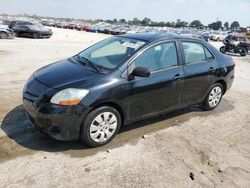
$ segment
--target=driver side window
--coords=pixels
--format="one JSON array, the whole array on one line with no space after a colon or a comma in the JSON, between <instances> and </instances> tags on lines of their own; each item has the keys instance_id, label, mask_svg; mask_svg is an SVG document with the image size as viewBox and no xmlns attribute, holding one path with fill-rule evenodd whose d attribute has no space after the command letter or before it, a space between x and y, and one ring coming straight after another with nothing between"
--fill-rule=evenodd
<instances>
[{"instance_id":1,"label":"driver side window","mask_svg":"<svg viewBox=\"0 0 250 188\"><path fill-rule=\"evenodd\" d=\"M177 51L176 46L174 42L167 42L169 43L160 44L152 47L143 52L140 56L135 59L133 63L134 63L135 67L142 67L146 68L151 72L160 70L172 67L177 66Z\"/></svg>"}]
</instances>

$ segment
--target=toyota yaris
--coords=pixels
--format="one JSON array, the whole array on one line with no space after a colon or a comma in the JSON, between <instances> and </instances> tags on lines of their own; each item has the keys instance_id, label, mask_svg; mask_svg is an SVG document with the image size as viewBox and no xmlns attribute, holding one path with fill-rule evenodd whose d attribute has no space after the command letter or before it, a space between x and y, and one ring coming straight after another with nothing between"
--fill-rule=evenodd
<instances>
[{"instance_id":1,"label":"toyota yaris","mask_svg":"<svg viewBox=\"0 0 250 188\"><path fill-rule=\"evenodd\" d=\"M234 70L235 64L231 58L222 54L210 44L198 39L169 34L161 34L148 33L144 34L130 34L109 38L92 46L72 57L46 66L34 72L25 85L23 92L23 105L31 122L54 138L60 140L73 140L80 139L87 145L94 147L106 144L112 140L123 125L153 116L189 106L195 104L199 104L206 110L211 110L217 107L226 91L231 87L234 77Z\"/></svg>"}]
</instances>

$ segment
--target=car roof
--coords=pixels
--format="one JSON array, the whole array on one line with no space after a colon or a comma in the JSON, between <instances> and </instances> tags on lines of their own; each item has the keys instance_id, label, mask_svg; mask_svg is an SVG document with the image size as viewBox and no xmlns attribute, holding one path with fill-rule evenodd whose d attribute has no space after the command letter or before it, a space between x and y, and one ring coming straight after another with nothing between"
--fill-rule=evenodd
<instances>
[{"instance_id":1,"label":"car roof","mask_svg":"<svg viewBox=\"0 0 250 188\"><path fill-rule=\"evenodd\" d=\"M119 35L123 37L130 38L140 40L148 42L152 42L156 41L172 39L190 39L201 40L191 36L183 36L173 33L134 33L136 34L131 34Z\"/></svg>"}]
</instances>

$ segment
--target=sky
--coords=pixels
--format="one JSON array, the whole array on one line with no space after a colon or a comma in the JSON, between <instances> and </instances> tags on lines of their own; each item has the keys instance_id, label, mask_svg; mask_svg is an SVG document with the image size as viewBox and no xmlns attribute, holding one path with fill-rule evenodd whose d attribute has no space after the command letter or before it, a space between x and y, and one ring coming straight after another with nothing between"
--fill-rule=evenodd
<instances>
[{"instance_id":1,"label":"sky","mask_svg":"<svg viewBox=\"0 0 250 188\"><path fill-rule=\"evenodd\" d=\"M230 23L236 20L240 22L241 26L250 26L250 20L249 16L250 8L250 0L0 0L0 13L17 14L21 13L34 14L42 16L63 17L77 18L94 19L104 19L123 18L132 20L135 16L142 20L144 17L148 17L155 21L175 21L179 19L190 22L196 19L200 19L202 23L206 25L217 20L217 18L223 22L227 21Z\"/></svg>"}]
</instances>

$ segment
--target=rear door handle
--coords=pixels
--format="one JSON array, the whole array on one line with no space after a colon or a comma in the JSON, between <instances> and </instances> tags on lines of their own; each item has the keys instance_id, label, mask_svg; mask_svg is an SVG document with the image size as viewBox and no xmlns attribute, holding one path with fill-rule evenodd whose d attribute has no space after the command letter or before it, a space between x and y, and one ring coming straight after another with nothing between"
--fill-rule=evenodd
<instances>
[{"instance_id":1,"label":"rear door handle","mask_svg":"<svg viewBox=\"0 0 250 188\"><path fill-rule=\"evenodd\" d=\"M178 75L177 73L174 77L174 80L178 80L182 78L182 75L178 73Z\"/></svg>"}]
</instances>

